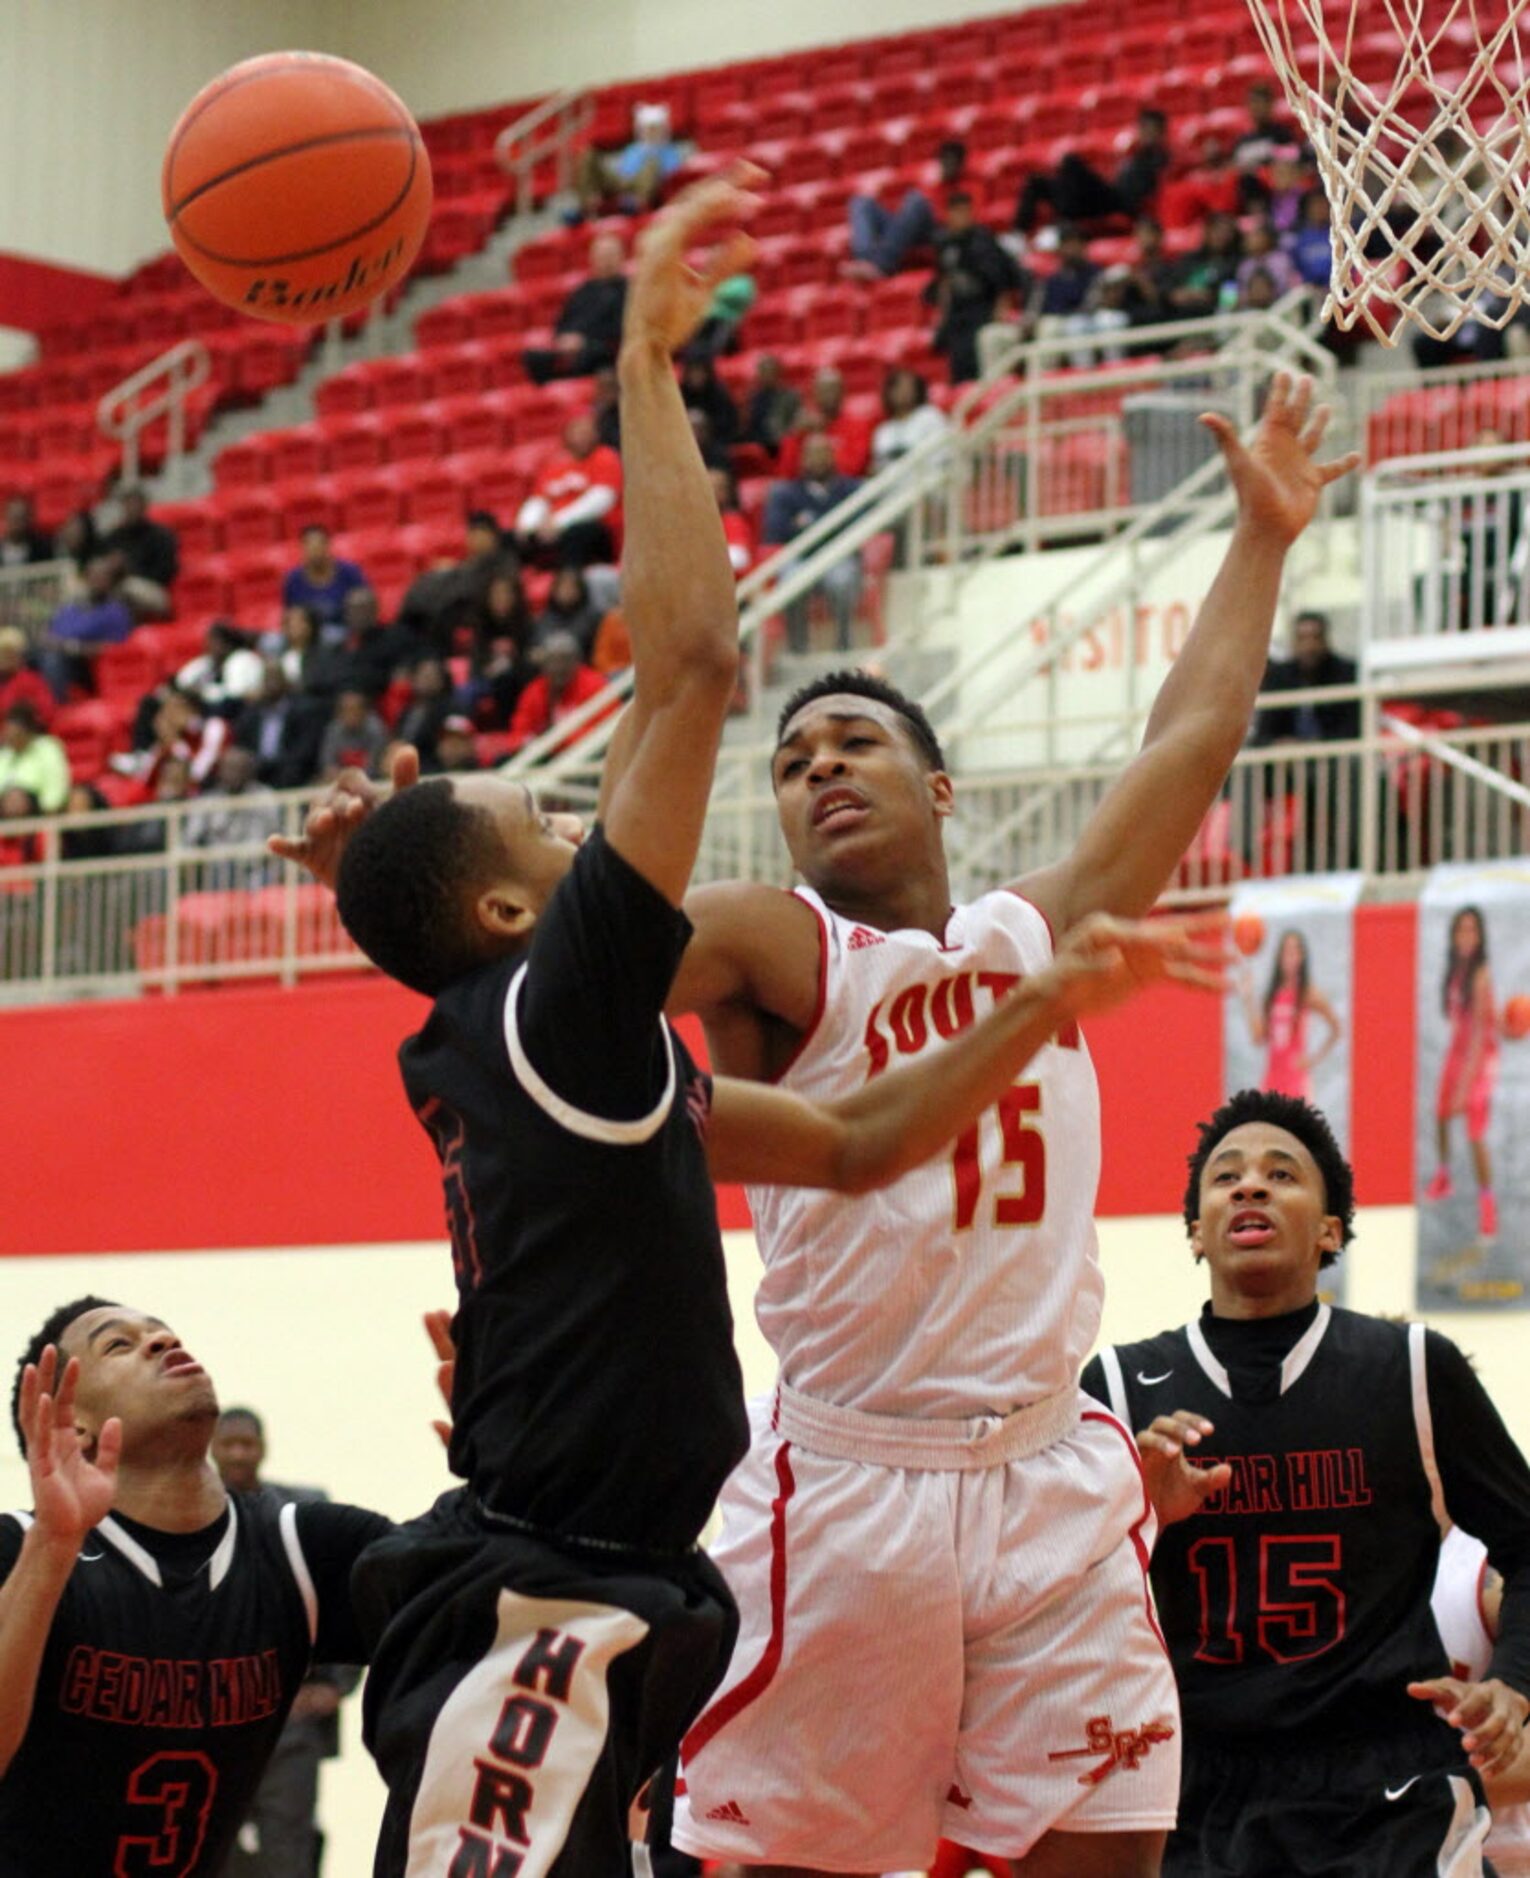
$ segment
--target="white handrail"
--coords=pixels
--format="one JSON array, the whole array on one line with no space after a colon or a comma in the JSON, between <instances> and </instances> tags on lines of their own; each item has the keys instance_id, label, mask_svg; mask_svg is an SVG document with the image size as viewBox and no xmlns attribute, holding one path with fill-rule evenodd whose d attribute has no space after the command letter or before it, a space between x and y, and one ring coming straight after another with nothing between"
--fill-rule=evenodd
<instances>
[{"instance_id":1,"label":"white handrail","mask_svg":"<svg viewBox=\"0 0 1530 1878\"><path fill-rule=\"evenodd\" d=\"M494 153L498 163L516 182L515 213L526 214L534 207L533 182L536 166L550 154L558 159L558 191L566 191L572 183L574 142L592 123L596 106L593 95L585 89L570 87L554 93L505 128L495 140ZM551 123L550 133L534 142L527 141Z\"/></svg>"},{"instance_id":2,"label":"white handrail","mask_svg":"<svg viewBox=\"0 0 1530 1878\"><path fill-rule=\"evenodd\" d=\"M1382 712L1380 719L1381 728L1405 743L1453 767L1525 807L1530 808L1530 788L1459 750L1440 738L1428 734L1390 713Z\"/></svg>"},{"instance_id":3,"label":"white handrail","mask_svg":"<svg viewBox=\"0 0 1530 1878\"><path fill-rule=\"evenodd\" d=\"M209 349L197 339L184 339L105 393L98 402L97 421L103 434L123 444L122 477L127 484L139 480L141 463L140 432L167 413L169 430L165 468L172 477L177 474L187 449L186 405L190 394L206 382L212 370Z\"/></svg>"}]
</instances>

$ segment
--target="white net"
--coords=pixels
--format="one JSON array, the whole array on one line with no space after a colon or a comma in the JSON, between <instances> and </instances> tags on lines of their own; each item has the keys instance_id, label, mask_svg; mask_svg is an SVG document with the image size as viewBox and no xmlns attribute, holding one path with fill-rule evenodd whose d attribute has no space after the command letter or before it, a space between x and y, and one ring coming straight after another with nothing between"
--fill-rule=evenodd
<instances>
[{"instance_id":1,"label":"white net","mask_svg":"<svg viewBox=\"0 0 1530 1878\"><path fill-rule=\"evenodd\" d=\"M1530 295L1530 69L1521 53L1520 25L1528 0L1247 0L1260 36L1313 151L1332 210L1332 271L1325 313L1346 330L1363 320L1386 344L1395 343L1398 315L1442 341L1470 320L1492 328L1504 326Z\"/></svg>"}]
</instances>

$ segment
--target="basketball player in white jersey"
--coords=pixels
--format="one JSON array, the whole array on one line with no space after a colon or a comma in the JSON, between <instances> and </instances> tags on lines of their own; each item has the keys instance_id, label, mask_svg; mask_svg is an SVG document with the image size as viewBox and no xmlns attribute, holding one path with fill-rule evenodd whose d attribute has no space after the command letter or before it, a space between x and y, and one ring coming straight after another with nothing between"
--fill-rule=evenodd
<instances>
[{"instance_id":1,"label":"basketball player in white jersey","mask_svg":"<svg viewBox=\"0 0 1530 1878\"><path fill-rule=\"evenodd\" d=\"M1077 1390L1077 1374L1097 1335L1101 1291L1092 1220L1100 1157L1097 1085L1082 1037L1065 1035L1033 1059L1024 1081L951 1151L864 1202L761 1190L751 1196L765 1270L757 1316L780 1361L780 1384L723 1496L724 1531L714 1553L741 1608L742 1630L727 1679L686 1743L673 1839L686 1850L774 1874L872 1874L926 1867L941 1836L1019 1861L1024 1878L1153 1878L1174 1813L1179 1780L1176 1694L1144 1584L1152 1523L1130 1434ZM1228 554L1151 713L1142 750L1105 798L1069 859L965 907L952 907L941 832L955 796L934 734L917 705L860 673L810 688L785 714L772 771L783 832L805 886L791 894L748 882L700 888L685 903L694 928L670 1006L702 1013L715 1069L816 1094L847 1090L941 1045L1051 957L1057 938L1096 911L1139 916L1155 903L1212 803L1244 738L1266 661L1284 558L1328 485L1358 461L1316 462L1327 413L1313 410L1311 381L1277 376L1252 444L1211 416L1239 501ZM376 793L354 778L311 815L304 841L280 848L324 879Z\"/></svg>"},{"instance_id":2,"label":"basketball player in white jersey","mask_svg":"<svg viewBox=\"0 0 1530 1878\"><path fill-rule=\"evenodd\" d=\"M1503 1581L1489 1563L1483 1543L1453 1526L1441 1543L1432 1602L1435 1620L1455 1677L1462 1682L1477 1682L1487 1676L1497 1637ZM1527 1744L1507 1773L1485 1783L1494 1824L1484 1851L1498 1878L1530 1878L1530 1748Z\"/></svg>"}]
</instances>

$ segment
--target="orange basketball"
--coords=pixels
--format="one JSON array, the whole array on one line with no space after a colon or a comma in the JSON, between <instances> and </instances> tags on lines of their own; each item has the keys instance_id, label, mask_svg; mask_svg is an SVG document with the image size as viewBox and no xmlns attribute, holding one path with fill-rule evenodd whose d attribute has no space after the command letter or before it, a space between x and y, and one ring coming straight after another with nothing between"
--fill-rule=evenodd
<instances>
[{"instance_id":1,"label":"orange basketball","mask_svg":"<svg viewBox=\"0 0 1530 1878\"><path fill-rule=\"evenodd\" d=\"M357 310L403 278L424 240L433 196L429 157L409 110L386 85L356 64L329 55L291 51L259 56L236 65L206 86L185 110L170 137L162 170L162 203L176 248L192 272L221 301L255 317L297 325L319 322Z\"/></svg>"},{"instance_id":2,"label":"orange basketball","mask_svg":"<svg viewBox=\"0 0 1530 1878\"><path fill-rule=\"evenodd\" d=\"M1530 995L1517 994L1506 1000L1502 1015L1502 1028L1508 1037L1515 1040L1522 1039L1530 1032Z\"/></svg>"},{"instance_id":3,"label":"orange basketball","mask_svg":"<svg viewBox=\"0 0 1530 1878\"><path fill-rule=\"evenodd\" d=\"M1251 956L1257 952L1264 941L1265 929L1262 919L1256 914L1247 913L1237 917L1233 924L1233 939L1239 953L1245 956Z\"/></svg>"}]
</instances>

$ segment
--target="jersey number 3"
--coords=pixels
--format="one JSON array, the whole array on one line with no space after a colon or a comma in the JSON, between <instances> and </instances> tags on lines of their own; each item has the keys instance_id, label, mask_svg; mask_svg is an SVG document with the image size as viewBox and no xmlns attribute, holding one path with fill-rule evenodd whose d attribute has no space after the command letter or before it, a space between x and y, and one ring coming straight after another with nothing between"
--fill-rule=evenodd
<instances>
[{"instance_id":1,"label":"jersey number 3","mask_svg":"<svg viewBox=\"0 0 1530 1878\"><path fill-rule=\"evenodd\" d=\"M1018 1191L999 1191L993 1197L993 1219L996 1226L1034 1225L1044 1217L1046 1197L1046 1156L1044 1136L1029 1121L1039 1113L1042 1098L1039 1084L1021 1084L1006 1091L996 1106L1002 1146L1002 1166L1020 1170ZM958 1136L953 1146L954 1228L960 1232L976 1225L982 1198L981 1131L982 1119Z\"/></svg>"},{"instance_id":2,"label":"jersey number 3","mask_svg":"<svg viewBox=\"0 0 1530 1878\"><path fill-rule=\"evenodd\" d=\"M112 1870L114 1878L187 1878L198 1869L218 1779L217 1768L204 1753L167 1751L158 1753L141 1763L129 1777L125 1798L130 1807L144 1811L144 1830L119 1836Z\"/></svg>"}]
</instances>

